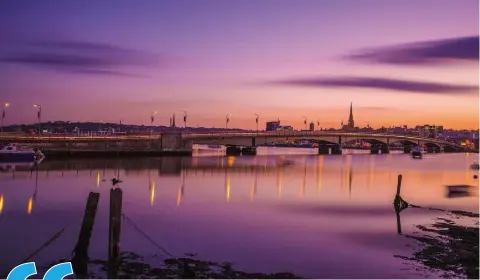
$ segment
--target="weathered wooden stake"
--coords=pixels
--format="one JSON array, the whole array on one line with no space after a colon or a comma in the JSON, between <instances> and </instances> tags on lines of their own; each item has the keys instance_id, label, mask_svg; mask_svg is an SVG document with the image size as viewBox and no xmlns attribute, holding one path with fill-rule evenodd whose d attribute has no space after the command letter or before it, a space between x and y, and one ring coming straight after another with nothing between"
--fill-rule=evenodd
<instances>
[{"instance_id":1,"label":"weathered wooden stake","mask_svg":"<svg viewBox=\"0 0 480 280\"><path fill-rule=\"evenodd\" d=\"M117 275L118 271L120 247L119 247L121 231L121 224L122 202L122 197L123 191L119 188L111 188L110 191L110 210L109 229L109 233L108 264L108 279L118 279Z\"/></svg>"},{"instance_id":2,"label":"weathered wooden stake","mask_svg":"<svg viewBox=\"0 0 480 280\"><path fill-rule=\"evenodd\" d=\"M89 243L94 223L98 205L100 193L90 192L88 198L86 205L85 211L82 224L77 242L74 251L74 256L72 259L72 266L75 273L77 279L87 279L88 265L88 251Z\"/></svg>"},{"instance_id":3,"label":"weathered wooden stake","mask_svg":"<svg viewBox=\"0 0 480 280\"><path fill-rule=\"evenodd\" d=\"M402 181L402 176L400 173L398 176L397 186L397 190L396 195L400 196L401 187Z\"/></svg>"},{"instance_id":4,"label":"weathered wooden stake","mask_svg":"<svg viewBox=\"0 0 480 280\"><path fill-rule=\"evenodd\" d=\"M408 203L401 198L400 193L401 193L402 175L400 174L399 173L398 177L396 194L393 202L396 215L397 223L397 232L398 234L402 234L400 215L401 211L408 207Z\"/></svg>"}]
</instances>

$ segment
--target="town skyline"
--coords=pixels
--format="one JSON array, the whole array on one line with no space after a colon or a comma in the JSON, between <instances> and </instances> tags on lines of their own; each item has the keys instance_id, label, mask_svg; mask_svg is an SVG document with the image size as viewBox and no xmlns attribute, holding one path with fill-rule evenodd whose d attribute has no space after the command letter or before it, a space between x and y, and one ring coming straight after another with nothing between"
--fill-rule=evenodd
<instances>
[{"instance_id":1,"label":"town skyline","mask_svg":"<svg viewBox=\"0 0 480 280\"><path fill-rule=\"evenodd\" d=\"M71 1L68 5L54 0L38 3L6 0L0 4L0 103L10 102L3 125L37 122L37 113L32 104L42 105L42 121L66 121L123 123L149 125L151 112L156 111L155 124L168 126L170 117L175 113L180 124L183 110L187 110L190 126L225 127L225 115L231 114L229 127L256 130L255 113L259 114L260 124L278 119L297 128L303 128L304 116L311 122L321 122L321 127L336 128L348 121L348 108L352 101L356 127L382 127L431 124L454 129L479 129L478 64L478 1L464 0L461 4L442 0L386 2L380 0L350 1L244 1L225 4L220 1L144 1L137 3L130 1Z\"/></svg>"}]
</instances>

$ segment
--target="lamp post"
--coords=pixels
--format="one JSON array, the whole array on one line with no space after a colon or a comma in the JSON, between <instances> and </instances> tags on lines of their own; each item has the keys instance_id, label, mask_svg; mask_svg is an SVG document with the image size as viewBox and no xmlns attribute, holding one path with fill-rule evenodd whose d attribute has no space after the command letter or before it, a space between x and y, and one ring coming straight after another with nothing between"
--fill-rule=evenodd
<instances>
[{"instance_id":1,"label":"lamp post","mask_svg":"<svg viewBox=\"0 0 480 280\"><path fill-rule=\"evenodd\" d=\"M226 117L226 130L228 130L228 124L230 120L231 114L227 114Z\"/></svg>"},{"instance_id":2,"label":"lamp post","mask_svg":"<svg viewBox=\"0 0 480 280\"><path fill-rule=\"evenodd\" d=\"M185 110L181 110L184 114L183 120L184 122L184 126L186 130L187 127L187 111Z\"/></svg>"},{"instance_id":3,"label":"lamp post","mask_svg":"<svg viewBox=\"0 0 480 280\"><path fill-rule=\"evenodd\" d=\"M302 116L303 120L304 120L305 130L307 130L307 118L304 116Z\"/></svg>"},{"instance_id":4,"label":"lamp post","mask_svg":"<svg viewBox=\"0 0 480 280\"><path fill-rule=\"evenodd\" d=\"M150 121L151 119L151 126L153 126L154 125L155 115L159 114L158 113L158 111L154 111L153 113L152 111L151 117Z\"/></svg>"},{"instance_id":5,"label":"lamp post","mask_svg":"<svg viewBox=\"0 0 480 280\"><path fill-rule=\"evenodd\" d=\"M37 108L37 112L38 126L38 135L42 134L41 133L41 115L42 109L41 105L37 104L34 104L33 107L36 108Z\"/></svg>"},{"instance_id":6,"label":"lamp post","mask_svg":"<svg viewBox=\"0 0 480 280\"><path fill-rule=\"evenodd\" d=\"M256 113L255 112L256 120L257 134L259 131L259 115L260 114Z\"/></svg>"},{"instance_id":7,"label":"lamp post","mask_svg":"<svg viewBox=\"0 0 480 280\"><path fill-rule=\"evenodd\" d=\"M4 103L2 107L2 111L1 124L1 132L3 132L3 129L4 119L6 116L6 110L9 106L9 103Z\"/></svg>"}]
</instances>

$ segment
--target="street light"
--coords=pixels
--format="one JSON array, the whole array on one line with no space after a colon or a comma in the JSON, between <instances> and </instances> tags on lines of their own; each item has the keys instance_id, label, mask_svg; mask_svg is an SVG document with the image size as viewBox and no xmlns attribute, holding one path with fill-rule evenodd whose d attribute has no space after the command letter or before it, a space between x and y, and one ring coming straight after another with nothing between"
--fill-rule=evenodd
<instances>
[{"instance_id":1,"label":"street light","mask_svg":"<svg viewBox=\"0 0 480 280\"><path fill-rule=\"evenodd\" d=\"M226 130L228 130L228 124L230 120L231 114L227 114L226 117Z\"/></svg>"},{"instance_id":2,"label":"street light","mask_svg":"<svg viewBox=\"0 0 480 280\"><path fill-rule=\"evenodd\" d=\"M187 111L185 110L181 110L184 114L183 120L184 122L184 127L187 128Z\"/></svg>"},{"instance_id":3,"label":"street light","mask_svg":"<svg viewBox=\"0 0 480 280\"><path fill-rule=\"evenodd\" d=\"M307 118L304 116L301 117L304 119L305 131L307 128Z\"/></svg>"},{"instance_id":4,"label":"street light","mask_svg":"<svg viewBox=\"0 0 480 280\"><path fill-rule=\"evenodd\" d=\"M4 103L2 107L2 111L1 126L1 132L3 132L3 125L4 119L6 115L6 110L9 106L9 103Z\"/></svg>"},{"instance_id":5,"label":"street light","mask_svg":"<svg viewBox=\"0 0 480 280\"><path fill-rule=\"evenodd\" d=\"M255 113L256 119L257 133L259 132L259 114L257 113Z\"/></svg>"},{"instance_id":6,"label":"street light","mask_svg":"<svg viewBox=\"0 0 480 280\"><path fill-rule=\"evenodd\" d=\"M37 108L37 112L38 124L38 133L40 136L41 130L41 115L42 109L41 105L37 104L34 104L33 107L36 108Z\"/></svg>"},{"instance_id":7,"label":"street light","mask_svg":"<svg viewBox=\"0 0 480 280\"><path fill-rule=\"evenodd\" d=\"M154 116L158 114L158 111L154 111L153 113L152 111L151 118L151 126L153 126L154 122Z\"/></svg>"}]
</instances>

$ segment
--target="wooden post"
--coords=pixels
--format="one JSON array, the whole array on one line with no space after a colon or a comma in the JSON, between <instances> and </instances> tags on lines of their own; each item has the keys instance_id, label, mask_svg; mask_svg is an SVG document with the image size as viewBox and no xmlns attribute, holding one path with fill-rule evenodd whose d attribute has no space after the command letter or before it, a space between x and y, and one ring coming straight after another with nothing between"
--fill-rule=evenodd
<instances>
[{"instance_id":1,"label":"wooden post","mask_svg":"<svg viewBox=\"0 0 480 280\"><path fill-rule=\"evenodd\" d=\"M396 213L397 227L397 232L400 236L402 234L401 221L400 213L401 209L399 206L400 205L394 205L395 213Z\"/></svg>"},{"instance_id":2,"label":"wooden post","mask_svg":"<svg viewBox=\"0 0 480 280\"><path fill-rule=\"evenodd\" d=\"M396 195L399 196L400 196L401 187L402 181L402 175L400 174L398 175L397 186L397 190Z\"/></svg>"},{"instance_id":3,"label":"wooden post","mask_svg":"<svg viewBox=\"0 0 480 280\"><path fill-rule=\"evenodd\" d=\"M396 193L393 204L394 204L394 209L396 214L397 224L397 232L398 234L402 234L401 224L400 213L403 210L407 207L408 207L408 203L407 203L401 198L400 194L401 192L402 176L400 173L398 176Z\"/></svg>"},{"instance_id":4,"label":"wooden post","mask_svg":"<svg viewBox=\"0 0 480 280\"><path fill-rule=\"evenodd\" d=\"M74 256L72 259L72 266L77 279L88 279L87 271L88 273L88 251L89 243L94 223L98 205L100 193L90 192L86 205L84 216L78 239L74 251Z\"/></svg>"},{"instance_id":5,"label":"wooden post","mask_svg":"<svg viewBox=\"0 0 480 280\"><path fill-rule=\"evenodd\" d=\"M123 191L119 188L111 188L110 191L110 208L109 229L108 262L108 279L118 279L117 273L118 271L118 262L120 250L119 243L120 243L121 227L122 200Z\"/></svg>"}]
</instances>

